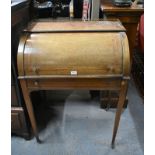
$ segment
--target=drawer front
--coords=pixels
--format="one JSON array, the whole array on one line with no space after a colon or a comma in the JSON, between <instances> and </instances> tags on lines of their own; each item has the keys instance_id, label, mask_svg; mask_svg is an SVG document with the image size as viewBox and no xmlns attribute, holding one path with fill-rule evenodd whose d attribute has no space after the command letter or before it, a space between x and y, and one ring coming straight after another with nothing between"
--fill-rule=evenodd
<instances>
[{"instance_id":1,"label":"drawer front","mask_svg":"<svg viewBox=\"0 0 155 155\"><path fill-rule=\"evenodd\" d=\"M22 124L20 119L20 115L17 111L16 114L14 111L11 115L11 129L14 130L20 130L22 128Z\"/></svg>"},{"instance_id":2,"label":"drawer front","mask_svg":"<svg viewBox=\"0 0 155 155\"><path fill-rule=\"evenodd\" d=\"M105 16L110 20L111 19L115 20L113 19L119 19L122 23L126 23L130 24L134 23L138 23L141 15L143 14L141 13L136 14L130 13L106 13Z\"/></svg>"},{"instance_id":3,"label":"drawer front","mask_svg":"<svg viewBox=\"0 0 155 155\"><path fill-rule=\"evenodd\" d=\"M44 89L92 89L96 90L111 89L116 90L120 89L120 85L121 81L120 79L110 80L112 79L105 79L99 78L101 79L97 79L85 78L87 79L81 78L65 78L67 79L61 78L57 78L59 79L44 79L34 80L36 79L27 80L27 85L29 89L39 89L37 90Z\"/></svg>"},{"instance_id":4,"label":"drawer front","mask_svg":"<svg viewBox=\"0 0 155 155\"><path fill-rule=\"evenodd\" d=\"M24 135L28 134L28 130L25 117L23 108L21 107L12 107L11 110L11 132L14 133L22 135L22 134Z\"/></svg>"}]
</instances>

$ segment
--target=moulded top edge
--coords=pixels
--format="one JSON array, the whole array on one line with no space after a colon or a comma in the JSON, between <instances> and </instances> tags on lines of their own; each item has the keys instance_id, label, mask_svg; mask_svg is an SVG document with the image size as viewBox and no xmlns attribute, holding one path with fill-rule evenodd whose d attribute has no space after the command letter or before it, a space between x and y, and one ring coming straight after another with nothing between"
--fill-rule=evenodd
<instances>
[{"instance_id":1,"label":"moulded top edge","mask_svg":"<svg viewBox=\"0 0 155 155\"><path fill-rule=\"evenodd\" d=\"M28 26L24 31L25 32L60 32L119 32L126 31L122 24L118 21L83 21L65 21L55 22L49 21L43 22L37 21L39 22L31 22Z\"/></svg>"}]
</instances>

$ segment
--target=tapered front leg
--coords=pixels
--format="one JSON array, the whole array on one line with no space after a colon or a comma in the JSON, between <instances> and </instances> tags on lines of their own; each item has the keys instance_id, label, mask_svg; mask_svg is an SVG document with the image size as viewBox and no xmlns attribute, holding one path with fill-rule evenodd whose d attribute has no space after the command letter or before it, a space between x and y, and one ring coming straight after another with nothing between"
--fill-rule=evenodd
<instances>
[{"instance_id":1,"label":"tapered front leg","mask_svg":"<svg viewBox=\"0 0 155 155\"><path fill-rule=\"evenodd\" d=\"M119 95L118 106L117 104L117 109L115 117L114 128L113 129L112 144L111 142L112 148L114 148L115 142L115 140L119 124L121 114L123 107L124 102L126 97L127 89L127 80L123 80L121 83L121 87Z\"/></svg>"},{"instance_id":2,"label":"tapered front leg","mask_svg":"<svg viewBox=\"0 0 155 155\"><path fill-rule=\"evenodd\" d=\"M34 113L33 107L32 104L30 97L29 91L28 90L26 86L26 82L23 78L21 81L20 79L20 82L23 94L24 99L28 113L30 120L33 131L36 138L37 142L41 143L41 142L38 135L37 127L35 118Z\"/></svg>"}]
</instances>

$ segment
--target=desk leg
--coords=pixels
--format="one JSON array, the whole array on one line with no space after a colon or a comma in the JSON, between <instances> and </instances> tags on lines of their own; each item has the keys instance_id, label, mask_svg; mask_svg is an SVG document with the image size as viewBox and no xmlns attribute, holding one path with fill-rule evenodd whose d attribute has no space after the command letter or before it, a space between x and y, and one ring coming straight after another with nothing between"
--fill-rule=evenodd
<instances>
[{"instance_id":1,"label":"desk leg","mask_svg":"<svg viewBox=\"0 0 155 155\"><path fill-rule=\"evenodd\" d=\"M38 135L37 127L35 118L32 104L30 97L30 95L28 89L27 89L25 80L20 80L20 82L23 94L24 99L28 113L32 127L34 134L36 138L37 142L41 143L41 142Z\"/></svg>"},{"instance_id":2,"label":"desk leg","mask_svg":"<svg viewBox=\"0 0 155 155\"><path fill-rule=\"evenodd\" d=\"M115 114L115 119L113 131L112 144L111 142L112 148L114 148L115 140L119 124L121 114L124 103L126 97L127 89L127 80L123 80L121 84L121 88L120 92L119 97L117 108L116 115Z\"/></svg>"}]
</instances>

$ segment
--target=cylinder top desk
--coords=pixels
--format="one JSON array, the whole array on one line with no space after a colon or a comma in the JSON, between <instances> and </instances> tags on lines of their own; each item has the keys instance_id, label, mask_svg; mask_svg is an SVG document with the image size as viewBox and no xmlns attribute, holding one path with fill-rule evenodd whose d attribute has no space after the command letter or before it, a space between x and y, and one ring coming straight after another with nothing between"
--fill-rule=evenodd
<instances>
[{"instance_id":1,"label":"cylinder top desk","mask_svg":"<svg viewBox=\"0 0 155 155\"><path fill-rule=\"evenodd\" d=\"M118 106L116 112L112 140L112 146L113 148L123 105L126 95L130 69L130 61L128 41L125 31L125 28L119 22L113 21L94 21L82 22L78 21L62 22L41 22L37 22L31 22L28 27L24 31L21 37L18 50L18 78L20 82L24 98L32 127L34 133L39 143L39 135L38 137L37 127L30 95L32 91L40 90L59 89L80 89L103 90L119 90L119 95Z\"/></svg>"}]
</instances>

